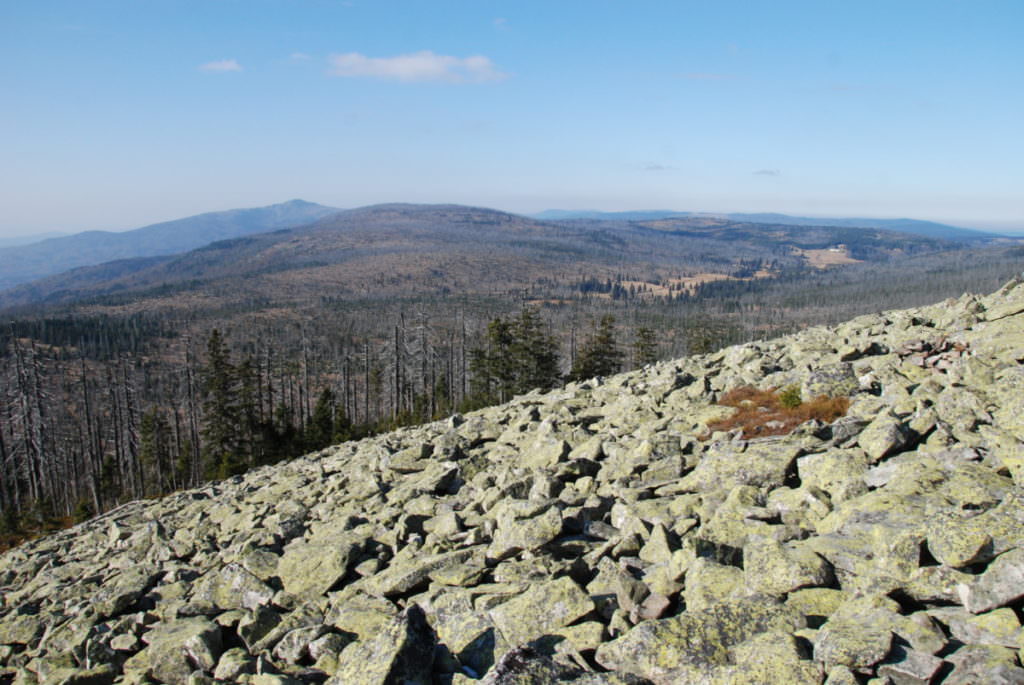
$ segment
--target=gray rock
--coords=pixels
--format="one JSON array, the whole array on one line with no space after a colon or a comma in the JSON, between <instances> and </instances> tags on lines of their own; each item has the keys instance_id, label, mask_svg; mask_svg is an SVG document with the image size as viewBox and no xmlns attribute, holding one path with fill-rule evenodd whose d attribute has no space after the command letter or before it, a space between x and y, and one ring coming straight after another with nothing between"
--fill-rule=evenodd
<instances>
[{"instance_id":1,"label":"gray rock","mask_svg":"<svg viewBox=\"0 0 1024 685\"><path fill-rule=\"evenodd\" d=\"M907 444L909 437L908 430L900 420L890 415L882 414L865 427L858 437L858 444L868 455L872 464L900 450Z\"/></svg>"},{"instance_id":2,"label":"gray rock","mask_svg":"<svg viewBox=\"0 0 1024 685\"><path fill-rule=\"evenodd\" d=\"M847 397L858 391L860 386L852 364L846 363L838 363L817 368L809 373L807 377L801 385L801 396L805 402L822 396L827 397Z\"/></svg>"},{"instance_id":3,"label":"gray rock","mask_svg":"<svg viewBox=\"0 0 1024 685\"><path fill-rule=\"evenodd\" d=\"M960 595L966 609L973 613L982 613L1008 604L1024 596L1024 548L1018 548L1001 555L993 561L982 575L972 582L963 584L959 588Z\"/></svg>"},{"instance_id":4,"label":"gray rock","mask_svg":"<svg viewBox=\"0 0 1024 685\"><path fill-rule=\"evenodd\" d=\"M221 628L206 618L197 617L181 619L160 624L142 637L147 647L126 662L124 668L126 673L132 672L151 677L162 683L181 683L198 667L201 671L213 672L221 655Z\"/></svg>"},{"instance_id":5,"label":"gray rock","mask_svg":"<svg viewBox=\"0 0 1024 685\"><path fill-rule=\"evenodd\" d=\"M702 611L684 613L672 618L642 622L620 638L604 644L596 652L596 661L606 668L635 674L658 683L681 682L697 673L729 663L731 649L761 633L770 632L790 633L803 625L803 619L793 611L779 605L757 600L740 600L729 604L720 604Z\"/></svg>"},{"instance_id":6,"label":"gray rock","mask_svg":"<svg viewBox=\"0 0 1024 685\"><path fill-rule=\"evenodd\" d=\"M201 605L209 605L222 610L245 608L250 609L269 604L274 595L274 591L240 564L232 563L224 567L217 572L208 574L198 582L192 597L192 601Z\"/></svg>"},{"instance_id":7,"label":"gray rock","mask_svg":"<svg viewBox=\"0 0 1024 685\"><path fill-rule=\"evenodd\" d=\"M435 656L436 638L421 608L414 605L405 610L379 633L371 639L353 644L341 655L338 672L327 682L331 685L347 685L351 683L370 685L429 685L432 681L432 668Z\"/></svg>"}]
</instances>

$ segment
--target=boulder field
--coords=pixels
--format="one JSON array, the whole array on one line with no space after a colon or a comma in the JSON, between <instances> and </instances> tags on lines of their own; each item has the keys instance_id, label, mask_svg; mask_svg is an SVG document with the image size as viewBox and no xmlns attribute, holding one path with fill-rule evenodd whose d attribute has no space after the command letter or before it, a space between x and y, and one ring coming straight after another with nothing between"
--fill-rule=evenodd
<instances>
[{"instance_id":1,"label":"boulder field","mask_svg":"<svg viewBox=\"0 0 1024 685\"><path fill-rule=\"evenodd\" d=\"M74 528L27 543L0 557L0 683L308 683L367 684L616 685L710 683L1024 683L1024 284L1015 280L990 296L969 295L924 308L862 316L832 328L817 328L520 397L504 405L336 447L158 500L131 502ZM745 439L737 432L710 432L708 425L736 410L715 404L725 391L744 386L801 389L804 396L849 396L848 414L830 424L808 421L786 436Z\"/></svg>"}]
</instances>

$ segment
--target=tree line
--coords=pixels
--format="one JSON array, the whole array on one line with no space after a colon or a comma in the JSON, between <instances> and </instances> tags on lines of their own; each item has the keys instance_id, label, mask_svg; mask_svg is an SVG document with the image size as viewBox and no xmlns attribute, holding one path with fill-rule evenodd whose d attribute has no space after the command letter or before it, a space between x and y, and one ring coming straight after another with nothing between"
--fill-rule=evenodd
<instances>
[{"instance_id":1,"label":"tree line","mask_svg":"<svg viewBox=\"0 0 1024 685\"><path fill-rule=\"evenodd\" d=\"M627 357L614 316L596 317L577 345L575 330L564 340L535 307L525 307L516 315L493 317L480 332L440 330L401 317L387 339L348 341L332 352L303 334L288 354L278 346L238 338L233 348L223 331L214 327L202 342L189 335L152 338L148 351L136 340L138 323L107 326L109 341L68 346L69 324L49 325L65 344L45 344L10 330L0 368L0 534L12 534L84 518L135 498L156 496L293 457L344 441L485 406L536 388L549 389L571 380L615 373L623 368ZM642 326L634 331L630 357L634 364L652 363L659 354L655 331ZM135 352L116 352L121 334Z\"/></svg>"}]
</instances>

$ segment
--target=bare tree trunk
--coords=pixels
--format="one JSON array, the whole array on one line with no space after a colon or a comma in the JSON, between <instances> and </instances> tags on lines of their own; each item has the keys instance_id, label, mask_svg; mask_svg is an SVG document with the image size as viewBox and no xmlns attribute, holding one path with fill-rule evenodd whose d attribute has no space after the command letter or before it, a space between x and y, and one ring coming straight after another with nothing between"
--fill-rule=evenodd
<instances>
[{"instance_id":1,"label":"bare tree trunk","mask_svg":"<svg viewBox=\"0 0 1024 685\"><path fill-rule=\"evenodd\" d=\"M191 349L191 340L189 337L186 341L186 356L187 402L188 420L192 451L190 462L189 486L196 486L201 481L200 464L200 457L199 426L195 388L195 379Z\"/></svg>"},{"instance_id":2,"label":"bare tree trunk","mask_svg":"<svg viewBox=\"0 0 1024 685\"><path fill-rule=\"evenodd\" d=\"M84 353L80 357L80 381L83 405L83 418L85 426L85 447L84 451L86 466L85 472L93 502L94 511L97 515L103 511L99 493L99 483L102 458L98 450L97 438L93 422L92 403L88 388L87 370Z\"/></svg>"},{"instance_id":3,"label":"bare tree trunk","mask_svg":"<svg viewBox=\"0 0 1024 685\"><path fill-rule=\"evenodd\" d=\"M130 478L132 498L136 499L140 497L143 491L142 476L139 461L139 448L140 444L139 429L139 421L137 409L136 392L134 379L130 376L124 356L122 356L120 362L125 398L125 419L127 471Z\"/></svg>"},{"instance_id":4,"label":"bare tree trunk","mask_svg":"<svg viewBox=\"0 0 1024 685\"><path fill-rule=\"evenodd\" d=\"M369 425L370 421L370 415L369 411L370 401L370 365L369 340L364 341L364 384L363 423Z\"/></svg>"}]
</instances>

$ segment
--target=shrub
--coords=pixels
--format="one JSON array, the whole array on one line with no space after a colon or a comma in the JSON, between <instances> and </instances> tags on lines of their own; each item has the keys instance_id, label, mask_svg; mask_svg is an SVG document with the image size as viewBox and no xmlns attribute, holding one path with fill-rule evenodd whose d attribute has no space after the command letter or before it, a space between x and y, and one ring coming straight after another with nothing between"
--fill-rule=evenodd
<instances>
[{"instance_id":1,"label":"shrub","mask_svg":"<svg viewBox=\"0 0 1024 685\"><path fill-rule=\"evenodd\" d=\"M802 403L802 399L800 389L798 386L792 385L783 389L778 395L779 401L782 406L787 409L793 409L800 406Z\"/></svg>"}]
</instances>

